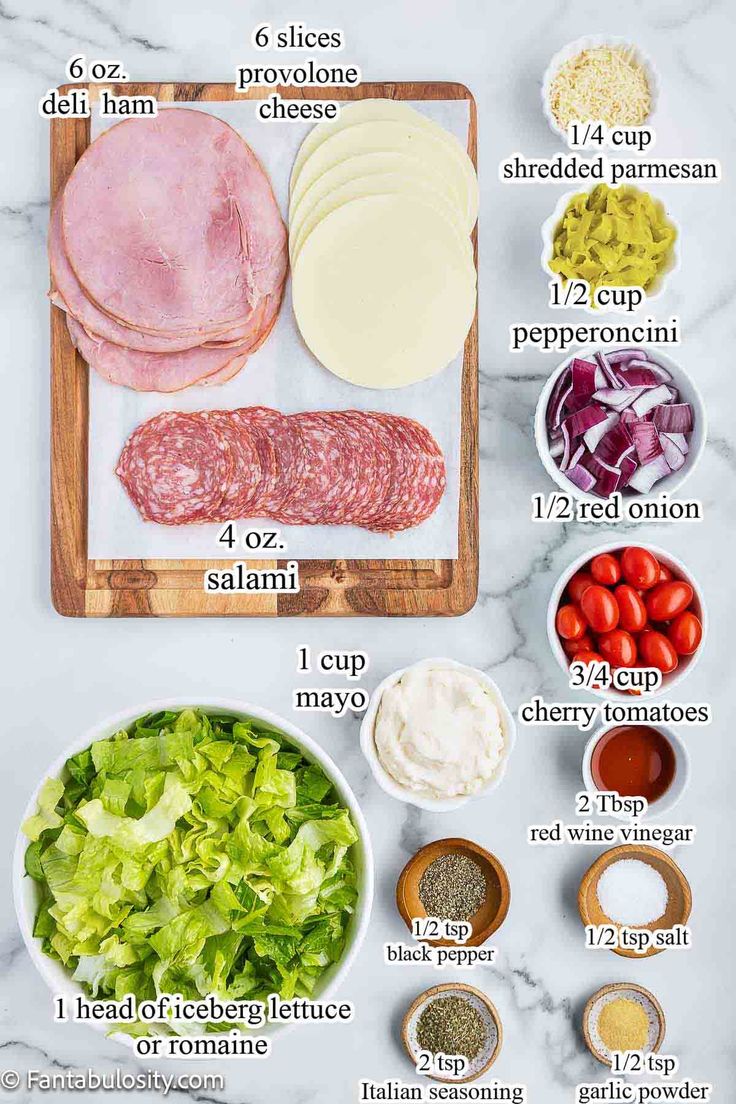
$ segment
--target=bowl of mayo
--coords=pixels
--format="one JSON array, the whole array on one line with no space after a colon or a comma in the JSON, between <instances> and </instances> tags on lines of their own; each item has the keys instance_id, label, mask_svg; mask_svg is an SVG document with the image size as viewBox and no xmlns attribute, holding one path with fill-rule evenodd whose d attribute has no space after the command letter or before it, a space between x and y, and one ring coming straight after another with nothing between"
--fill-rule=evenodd
<instances>
[{"instance_id":1,"label":"bowl of mayo","mask_svg":"<svg viewBox=\"0 0 736 1104\"><path fill-rule=\"evenodd\" d=\"M379 684L372 696L361 726L361 747L378 784L392 797L434 812L454 810L475 796L488 793L501 783L515 739L515 722L496 684L486 673L447 658L430 658L393 673Z\"/></svg>"}]
</instances>

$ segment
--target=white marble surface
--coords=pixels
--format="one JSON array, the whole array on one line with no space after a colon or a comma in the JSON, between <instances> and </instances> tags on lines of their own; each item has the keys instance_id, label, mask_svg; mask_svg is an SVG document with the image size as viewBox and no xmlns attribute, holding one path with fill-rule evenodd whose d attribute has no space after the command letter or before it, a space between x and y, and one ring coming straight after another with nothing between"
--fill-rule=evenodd
<instances>
[{"instance_id":1,"label":"white marble surface","mask_svg":"<svg viewBox=\"0 0 736 1104\"><path fill-rule=\"evenodd\" d=\"M0 99L6 155L0 181L0 308L5 422L0 441L6 523L0 600L4 623L2 824L5 886L0 913L0 1067L47 1070L138 1068L126 1052L82 1026L53 1026L49 996L20 942L10 898L9 857L20 812L38 775L77 730L136 701L184 693L249 697L289 716L297 644L369 650L371 686L392 669L429 654L445 653L491 672L513 707L536 691L560 698L566 687L545 641L544 612L549 590L569 559L611 535L609 529L531 525L529 495L551 488L536 457L530 428L533 405L555 355L507 353L509 322L549 316L538 258L538 228L562 189L555 184L512 188L497 182L497 161L516 149L541 156L559 148L539 111L538 83L549 56L574 36L602 31L632 36L654 56L663 80L658 152L664 155L719 156L727 176L721 187L673 185L661 191L682 227L682 271L657 307L660 317L679 310L685 338L681 356L703 389L712 425L706 456L687 488L705 503L706 521L686 528L658 526L636 532L684 557L706 589L714 624L705 657L674 698L712 701L716 721L710 729L685 731L694 771L677 819L698 824L696 844L678 855L694 889L694 950L630 964L610 954L584 952L575 905L576 883L597 849L530 849L524 840L528 823L571 817L584 736L572 730L522 730L507 778L499 791L451 816L420 814L387 798L374 784L357 748L358 724L314 717L306 726L340 763L359 794L372 829L377 865L377 900L369 937L342 993L358 1004L357 1022L345 1029L303 1029L284 1039L269 1064L228 1063L224 1092L179 1094L176 1099L337 1104L357 1099L357 1078L413 1077L397 1040L397 1023L412 996L439 979L434 971L383 967L381 943L404 935L392 898L396 875L415 847L442 834L468 835L494 850L507 866L514 895L510 914L497 939L499 967L477 971L470 979L491 995L504 1021L505 1041L494 1075L528 1083L531 1101L570 1102L576 1080L603 1076L579 1039L580 1010L589 993L608 980L637 980L656 992L669 1017L666 1049L680 1056L684 1075L715 1082L718 1100L732 1099L734 1076L732 922L734 897L730 858L735 839L730 789L736 756L730 736L730 618L735 612L727 541L736 512L736 451L731 384L736 233L732 211L734 10L727 0L625 0L606 11L591 0L440 3L434 0L346 5L332 0L305 4L123 0L6 0L0 7ZM451 621L196 621L102 622L62 620L51 609L48 584L48 309L45 303L48 133L35 108L40 93L63 80L63 64L73 52L123 59L136 79L224 80L249 56L249 30L258 21L292 18L346 29L350 56L369 78L444 78L464 81L477 96L480 120L481 218L482 499L481 596L473 612ZM13 1095L19 1102L41 1097L21 1088Z\"/></svg>"}]
</instances>

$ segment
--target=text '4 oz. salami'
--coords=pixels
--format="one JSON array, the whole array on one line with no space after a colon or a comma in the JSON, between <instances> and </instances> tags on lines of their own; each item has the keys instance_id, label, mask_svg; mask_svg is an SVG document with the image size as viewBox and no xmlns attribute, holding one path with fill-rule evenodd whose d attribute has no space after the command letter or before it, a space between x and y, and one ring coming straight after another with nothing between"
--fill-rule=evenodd
<instances>
[{"instance_id":1,"label":"text '4 oz. salami'","mask_svg":"<svg viewBox=\"0 0 736 1104\"><path fill-rule=\"evenodd\" d=\"M293 525L353 525L388 534L418 525L436 510L446 487L444 455L430 432L416 420L386 413L351 410L284 414L266 407L250 407L230 411L166 412L146 421L131 434L120 457L116 473L143 519L169 525L225 521L262 517Z\"/></svg>"}]
</instances>

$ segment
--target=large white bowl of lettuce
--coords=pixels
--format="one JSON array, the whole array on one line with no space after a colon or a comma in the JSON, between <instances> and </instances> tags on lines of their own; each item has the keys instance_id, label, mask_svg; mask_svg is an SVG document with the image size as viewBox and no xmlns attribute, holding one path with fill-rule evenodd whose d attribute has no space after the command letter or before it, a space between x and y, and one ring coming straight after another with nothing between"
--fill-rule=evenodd
<instances>
[{"instance_id":1,"label":"large white bowl of lettuce","mask_svg":"<svg viewBox=\"0 0 736 1104\"><path fill-rule=\"evenodd\" d=\"M176 699L149 703L114 716L77 738L48 770L28 803L14 855L14 897L20 928L33 961L54 994L118 1000L133 992L138 1000L154 998L158 992L177 992L192 1000L209 994L240 1000L264 1000L270 995L327 999L348 971L367 930L373 894L373 861L366 823L348 783L326 753L298 727L257 706L230 700L214 700L204 705ZM114 1034L123 1043L153 1029L140 1024Z\"/></svg>"}]
</instances>

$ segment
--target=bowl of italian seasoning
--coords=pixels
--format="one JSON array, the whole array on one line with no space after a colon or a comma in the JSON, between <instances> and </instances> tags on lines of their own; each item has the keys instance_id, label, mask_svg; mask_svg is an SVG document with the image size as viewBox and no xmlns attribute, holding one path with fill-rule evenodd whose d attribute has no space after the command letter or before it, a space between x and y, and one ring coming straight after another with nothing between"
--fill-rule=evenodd
<instances>
[{"instance_id":1,"label":"bowl of italian seasoning","mask_svg":"<svg viewBox=\"0 0 736 1104\"><path fill-rule=\"evenodd\" d=\"M471 935L461 943L465 946L479 946L498 930L506 918L510 904L510 888L507 873L497 857L474 842L461 838L448 838L435 841L420 849L407 863L398 880L396 892L397 909L410 930L417 919L434 918L441 922L465 922L471 924ZM451 946L461 941L450 938L422 938L432 946Z\"/></svg>"},{"instance_id":2,"label":"bowl of italian seasoning","mask_svg":"<svg viewBox=\"0 0 736 1104\"><path fill-rule=\"evenodd\" d=\"M586 36L569 43L552 58L542 79L542 101L544 113L553 131L566 141L570 123L603 123L609 127L650 125L657 105L659 82L655 68L649 56L637 46L620 37Z\"/></svg>"},{"instance_id":3,"label":"bowl of italian seasoning","mask_svg":"<svg viewBox=\"0 0 736 1104\"><path fill-rule=\"evenodd\" d=\"M473 1081L487 1072L496 1060L501 1050L503 1034L501 1021L495 1006L481 990L464 983L447 983L430 988L419 995L406 1012L402 1026L402 1040L408 1055L418 1073L423 1073L436 1081L458 1083Z\"/></svg>"},{"instance_id":4,"label":"bowl of italian seasoning","mask_svg":"<svg viewBox=\"0 0 736 1104\"><path fill-rule=\"evenodd\" d=\"M664 1039L666 1026L663 1009L654 995L643 987L632 983L617 983L606 985L591 996L586 1005L583 1015L583 1032L586 1044L596 1060L611 1067L614 1053L640 1052L646 1054L659 1051Z\"/></svg>"}]
</instances>

